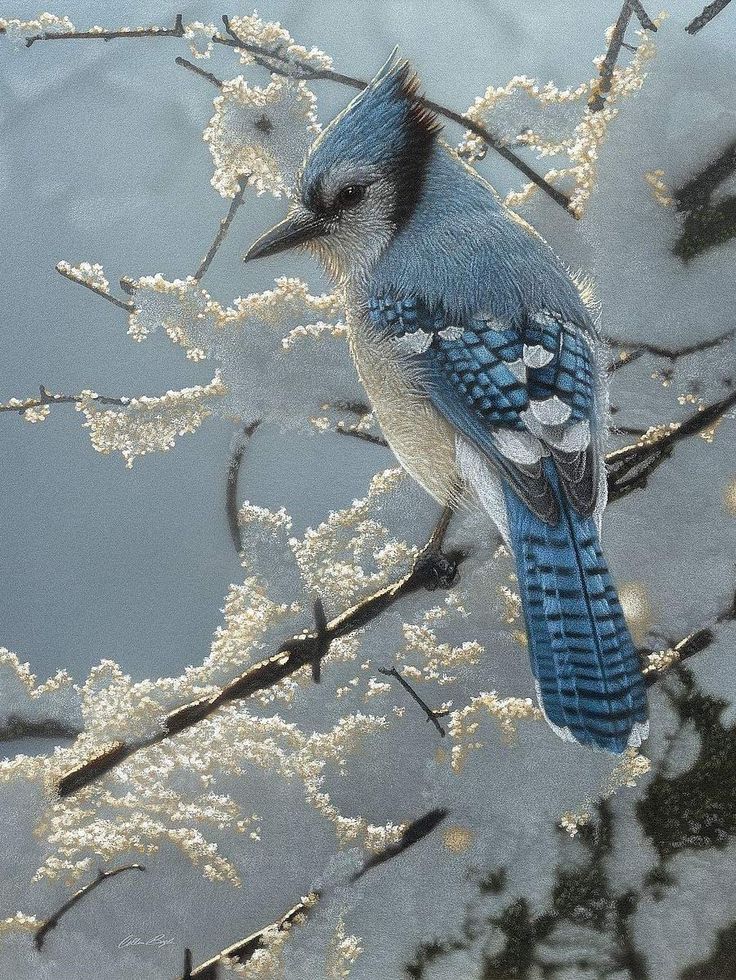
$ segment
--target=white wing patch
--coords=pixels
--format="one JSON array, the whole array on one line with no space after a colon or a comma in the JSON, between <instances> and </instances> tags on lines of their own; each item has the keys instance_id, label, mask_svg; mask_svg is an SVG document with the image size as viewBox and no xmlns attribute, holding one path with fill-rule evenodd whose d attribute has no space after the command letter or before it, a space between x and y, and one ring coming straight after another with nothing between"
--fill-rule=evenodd
<instances>
[{"instance_id":1,"label":"white wing patch","mask_svg":"<svg viewBox=\"0 0 736 980\"><path fill-rule=\"evenodd\" d=\"M552 361L555 356L553 352L548 351L541 345L527 345L525 344L523 348L523 361L528 366L536 369L544 367Z\"/></svg>"},{"instance_id":2,"label":"white wing patch","mask_svg":"<svg viewBox=\"0 0 736 980\"><path fill-rule=\"evenodd\" d=\"M416 354L423 353L431 346L433 338L432 334L421 329L411 333L406 333L399 337L394 338L394 342L400 349L406 353Z\"/></svg>"},{"instance_id":3,"label":"white wing patch","mask_svg":"<svg viewBox=\"0 0 736 980\"><path fill-rule=\"evenodd\" d=\"M439 336L450 341L456 341L461 339L465 331L463 327L452 325L437 332Z\"/></svg>"},{"instance_id":4,"label":"white wing patch","mask_svg":"<svg viewBox=\"0 0 736 980\"><path fill-rule=\"evenodd\" d=\"M492 433L492 438L494 443L503 455L514 463L525 465L530 465L539 461L543 455L547 454L542 444L538 438L529 432L503 428L497 428Z\"/></svg>"},{"instance_id":5,"label":"white wing patch","mask_svg":"<svg viewBox=\"0 0 736 980\"><path fill-rule=\"evenodd\" d=\"M523 383L526 383L526 365L523 359L519 359L509 362L503 362L508 369L517 379Z\"/></svg>"},{"instance_id":6,"label":"white wing patch","mask_svg":"<svg viewBox=\"0 0 736 980\"><path fill-rule=\"evenodd\" d=\"M542 437L547 444L564 453L580 453L590 444L590 426L587 419L566 427L560 426L545 426Z\"/></svg>"},{"instance_id":7,"label":"white wing patch","mask_svg":"<svg viewBox=\"0 0 736 980\"><path fill-rule=\"evenodd\" d=\"M552 722L547 714L543 704L541 689L539 681L535 678L535 688L538 705L543 715L545 720L549 726L557 736L566 742L572 743L576 741L571 731L567 726L561 727Z\"/></svg>"},{"instance_id":8,"label":"white wing patch","mask_svg":"<svg viewBox=\"0 0 736 980\"><path fill-rule=\"evenodd\" d=\"M540 401L531 400L530 405L531 411L538 420L545 425L561 425L570 417L572 410L570 406L566 404L555 395L551 397Z\"/></svg>"}]
</instances>

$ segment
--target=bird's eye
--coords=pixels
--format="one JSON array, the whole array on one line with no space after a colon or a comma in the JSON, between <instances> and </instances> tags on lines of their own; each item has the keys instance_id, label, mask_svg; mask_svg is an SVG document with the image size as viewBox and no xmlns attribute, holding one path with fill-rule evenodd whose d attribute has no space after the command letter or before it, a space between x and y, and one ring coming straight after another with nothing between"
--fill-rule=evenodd
<instances>
[{"instance_id":1,"label":"bird's eye","mask_svg":"<svg viewBox=\"0 0 736 980\"><path fill-rule=\"evenodd\" d=\"M364 198L367 188L361 185L349 185L342 188L338 193L336 199L336 203L339 208L349 208L355 206Z\"/></svg>"}]
</instances>

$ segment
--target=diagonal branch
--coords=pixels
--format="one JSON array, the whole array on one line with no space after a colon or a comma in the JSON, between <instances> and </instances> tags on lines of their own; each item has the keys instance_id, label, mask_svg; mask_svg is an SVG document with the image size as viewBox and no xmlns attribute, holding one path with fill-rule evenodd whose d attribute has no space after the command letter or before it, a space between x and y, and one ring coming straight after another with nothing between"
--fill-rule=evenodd
<instances>
[{"instance_id":1,"label":"diagonal branch","mask_svg":"<svg viewBox=\"0 0 736 980\"><path fill-rule=\"evenodd\" d=\"M427 722L431 721L439 733L441 737L445 737L446 732L438 720L451 714L449 709L431 709L427 704L396 668L378 668L378 672L385 676L395 678L425 713Z\"/></svg>"},{"instance_id":2,"label":"diagonal branch","mask_svg":"<svg viewBox=\"0 0 736 980\"><path fill-rule=\"evenodd\" d=\"M105 872L99 870L95 879L81 888L73 895L48 919L41 925L34 935L34 944L39 951L43 947L47 934L56 927L63 916L87 895L98 887L104 882L128 870L146 871L145 866L134 862Z\"/></svg>"},{"instance_id":3,"label":"diagonal branch","mask_svg":"<svg viewBox=\"0 0 736 980\"><path fill-rule=\"evenodd\" d=\"M608 49L601 65L599 81L595 92L587 103L592 112L600 111L604 108L607 95L611 89L615 67L621 48L625 46L625 33L633 14L638 18L643 28L653 32L657 32L657 26L649 17L639 0L624 0L621 11L613 29Z\"/></svg>"},{"instance_id":4,"label":"diagonal branch","mask_svg":"<svg viewBox=\"0 0 736 980\"><path fill-rule=\"evenodd\" d=\"M223 89L224 81L216 76L211 72L205 70L188 59L179 56L175 58L175 63L185 68L198 76L203 78L219 89Z\"/></svg>"},{"instance_id":5,"label":"diagonal branch","mask_svg":"<svg viewBox=\"0 0 736 980\"><path fill-rule=\"evenodd\" d=\"M245 191L247 187L247 175L243 174L239 176L241 183L230 204L227 215L221 220L216 235L201 262L193 278L198 282L202 279L223 242L229 230L231 224L238 210L242 205Z\"/></svg>"},{"instance_id":6,"label":"diagonal branch","mask_svg":"<svg viewBox=\"0 0 736 980\"><path fill-rule=\"evenodd\" d=\"M275 922L268 925L226 948L208 960L193 968L191 964L191 950L186 950L184 973L179 980L217 980L219 967L223 963L243 965L249 961L258 949L263 948L266 935L284 931L297 919L307 916L320 898L320 894L313 892L290 909Z\"/></svg>"},{"instance_id":7,"label":"diagonal branch","mask_svg":"<svg viewBox=\"0 0 736 980\"><path fill-rule=\"evenodd\" d=\"M330 642L362 628L403 597L425 588L450 587L465 555L456 553L445 555L441 551L452 514L452 508L445 507L432 535L405 575L359 602L314 631L300 633L287 640L275 654L255 664L212 696L179 707L168 715L160 732L138 742L118 743L69 770L60 778L57 789L61 797L69 796L100 778L137 752L161 743L212 715L223 705L246 698L270 688L304 667L312 668L328 654ZM619 500L635 490L645 487L648 477L670 455L676 444L714 424L736 403L735 391L726 398L689 417L677 429L655 442L634 444L609 454L609 502Z\"/></svg>"},{"instance_id":8,"label":"diagonal branch","mask_svg":"<svg viewBox=\"0 0 736 980\"><path fill-rule=\"evenodd\" d=\"M701 13L689 23L685 29L690 35L695 35L722 11L730 2L730 0L716 0L706 6Z\"/></svg>"}]
</instances>

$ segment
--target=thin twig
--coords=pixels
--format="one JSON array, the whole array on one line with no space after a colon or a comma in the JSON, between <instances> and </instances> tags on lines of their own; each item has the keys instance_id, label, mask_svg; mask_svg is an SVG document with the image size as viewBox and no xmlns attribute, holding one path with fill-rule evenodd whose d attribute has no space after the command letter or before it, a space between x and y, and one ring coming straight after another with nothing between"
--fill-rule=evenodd
<instances>
[{"instance_id":1,"label":"thin twig","mask_svg":"<svg viewBox=\"0 0 736 980\"><path fill-rule=\"evenodd\" d=\"M624 359L616 363L621 366L634 360L646 353L669 360L673 363L692 354L703 352L719 346L729 340L733 339L736 334L736 330L732 328L711 339L678 348L669 348L651 343L629 342L616 338L606 338L606 342L613 347L626 349L626 355Z\"/></svg>"},{"instance_id":2,"label":"thin twig","mask_svg":"<svg viewBox=\"0 0 736 980\"><path fill-rule=\"evenodd\" d=\"M131 29L123 28L118 30L102 31L44 32L28 37L25 43L28 48L38 41L67 40L99 40L108 41L116 39L129 39L147 37L175 37L180 38L184 36L183 18L181 14L177 14L173 28L166 28L156 27Z\"/></svg>"},{"instance_id":3,"label":"thin twig","mask_svg":"<svg viewBox=\"0 0 736 980\"><path fill-rule=\"evenodd\" d=\"M422 709L426 716L426 721L431 721L439 733L441 737L445 737L446 732L440 723L438 719L450 715L450 709L441 709L439 710L431 709L415 690L405 679L396 668L378 668L378 672L383 675L395 678L414 700Z\"/></svg>"},{"instance_id":4,"label":"thin twig","mask_svg":"<svg viewBox=\"0 0 736 980\"><path fill-rule=\"evenodd\" d=\"M87 895L98 887L104 882L128 870L134 870L146 871L145 866L138 863L132 863L105 872L99 870L95 879L80 889L73 895L48 919L41 925L34 935L34 943L38 951L42 948L47 934L58 925L61 918L73 907Z\"/></svg>"},{"instance_id":5,"label":"thin twig","mask_svg":"<svg viewBox=\"0 0 736 980\"><path fill-rule=\"evenodd\" d=\"M241 175L239 187L231 202L227 215L220 222L217 233L193 277L198 282L203 278L222 243L238 210L242 204L247 186L247 175Z\"/></svg>"},{"instance_id":6,"label":"thin twig","mask_svg":"<svg viewBox=\"0 0 736 980\"><path fill-rule=\"evenodd\" d=\"M237 553L239 554L243 551L241 529L238 514L239 510L238 501L238 482L240 470L246 448L252 436L260 424L260 420L256 420L245 427L242 431L233 448L228 467L226 486L226 498L225 507L231 539Z\"/></svg>"},{"instance_id":7,"label":"thin twig","mask_svg":"<svg viewBox=\"0 0 736 980\"><path fill-rule=\"evenodd\" d=\"M625 0L613 30L609 46L600 68L599 79L595 92L588 101L588 105L591 111L596 112L602 110L605 104L605 99L611 88L616 63L625 39L625 33L632 15L636 15L644 29L656 32L657 28L638 0Z\"/></svg>"},{"instance_id":8,"label":"thin twig","mask_svg":"<svg viewBox=\"0 0 736 980\"><path fill-rule=\"evenodd\" d=\"M125 406L130 404L131 399L127 397L117 397L98 395L88 396L81 393L72 395L52 394L41 384L39 397L12 401L0 405L0 412L13 412L21 414L28 410L46 405L69 404L77 404L85 400L95 401L100 404L107 404Z\"/></svg>"},{"instance_id":9,"label":"thin twig","mask_svg":"<svg viewBox=\"0 0 736 980\"><path fill-rule=\"evenodd\" d=\"M338 423L334 430L336 434L351 437L368 443L386 448L389 444L383 437L364 431L352 427L348 427L341 423Z\"/></svg>"},{"instance_id":10,"label":"thin twig","mask_svg":"<svg viewBox=\"0 0 736 980\"><path fill-rule=\"evenodd\" d=\"M191 954L188 962L185 961L185 971L180 980L217 980L219 964L228 961L233 961L237 964L246 964L258 949L262 948L265 935L275 930L280 932L287 928L300 916L307 916L320 896L313 892L312 897L315 901L308 902L300 901L275 922L268 925L224 949L213 957L192 969L191 964Z\"/></svg>"},{"instance_id":11,"label":"thin twig","mask_svg":"<svg viewBox=\"0 0 736 980\"><path fill-rule=\"evenodd\" d=\"M208 81L213 85L219 89L223 89L224 81L216 76L211 72L205 70L188 59L179 56L175 58L175 63L185 68Z\"/></svg>"},{"instance_id":12,"label":"thin twig","mask_svg":"<svg viewBox=\"0 0 736 980\"><path fill-rule=\"evenodd\" d=\"M56 271L69 280L86 288L105 299L109 302L129 312L135 312L135 306L132 302L120 300L107 291L98 286L75 275L72 270L67 270L64 265L57 264Z\"/></svg>"},{"instance_id":13,"label":"thin twig","mask_svg":"<svg viewBox=\"0 0 736 980\"><path fill-rule=\"evenodd\" d=\"M706 6L701 13L689 23L685 29L690 35L695 35L722 11L730 2L730 0L716 0Z\"/></svg>"},{"instance_id":14,"label":"thin twig","mask_svg":"<svg viewBox=\"0 0 736 980\"><path fill-rule=\"evenodd\" d=\"M120 742L74 767L62 776L57 787L60 796L66 797L98 779L135 753L163 742L213 714L225 704L246 698L268 689L307 665L314 670L314 663L327 655L331 641L349 634L365 626L401 598L424 588L432 589L450 585L454 579L461 556L441 554L441 546L450 520L446 507L426 546L417 556L411 568L405 575L359 602L314 631L304 631L287 640L275 654L257 663L213 695L174 709L167 717L161 731L138 742Z\"/></svg>"}]
</instances>

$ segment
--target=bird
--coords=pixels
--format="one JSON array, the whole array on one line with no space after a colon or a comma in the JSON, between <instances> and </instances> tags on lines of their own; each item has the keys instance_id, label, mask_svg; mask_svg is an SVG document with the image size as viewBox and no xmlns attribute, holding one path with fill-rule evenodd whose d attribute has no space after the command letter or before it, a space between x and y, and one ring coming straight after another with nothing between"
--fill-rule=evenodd
<instances>
[{"instance_id":1,"label":"bird","mask_svg":"<svg viewBox=\"0 0 736 980\"><path fill-rule=\"evenodd\" d=\"M421 95L418 75L396 49L374 78L315 139L298 174L288 216L254 242L243 258L248 261L298 247L310 251L345 297L349 350L384 436L402 467L438 502L458 508L468 496L487 513L513 553L538 704L550 727L561 739L618 755L642 744L650 731L641 663L600 545L601 518L608 498L604 457L608 412L606 353L587 283L575 277L531 225L504 205L494 188L443 140L440 117Z\"/></svg>"}]
</instances>

